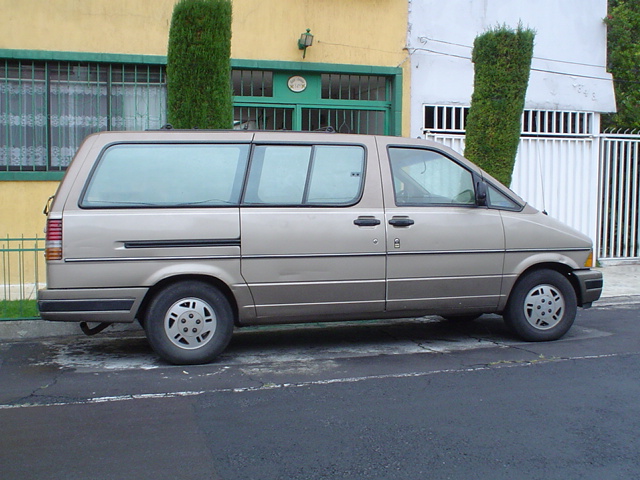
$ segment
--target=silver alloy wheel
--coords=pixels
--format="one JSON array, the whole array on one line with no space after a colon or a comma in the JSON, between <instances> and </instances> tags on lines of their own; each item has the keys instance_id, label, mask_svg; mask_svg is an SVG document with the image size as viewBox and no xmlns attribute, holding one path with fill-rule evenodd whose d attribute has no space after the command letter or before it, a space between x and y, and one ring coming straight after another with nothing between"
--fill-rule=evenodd
<instances>
[{"instance_id":1,"label":"silver alloy wheel","mask_svg":"<svg viewBox=\"0 0 640 480\"><path fill-rule=\"evenodd\" d=\"M534 286L525 297L524 306L524 315L529 324L535 328L541 330L547 330L553 328L562 320L565 313L565 302L564 297L558 288L548 284Z\"/></svg>"},{"instance_id":2,"label":"silver alloy wheel","mask_svg":"<svg viewBox=\"0 0 640 480\"><path fill-rule=\"evenodd\" d=\"M206 302L197 298L183 298L173 304L168 310L164 320L164 327L166 335L174 345L182 349L192 350L200 348L208 343L214 336L217 324L216 316L212 307Z\"/></svg>"}]
</instances>

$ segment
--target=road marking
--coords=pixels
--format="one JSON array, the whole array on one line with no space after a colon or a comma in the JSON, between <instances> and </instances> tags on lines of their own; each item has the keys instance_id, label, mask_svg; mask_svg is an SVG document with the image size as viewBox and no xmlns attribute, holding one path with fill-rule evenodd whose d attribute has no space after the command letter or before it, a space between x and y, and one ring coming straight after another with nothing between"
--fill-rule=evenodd
<instances>
[{"instance_id":1,"label":"road marking","mask_svg":"<svg viewBox=\"0 0 640 480\"><path fill-rule=\"evenodd\" d=\"M268 383L257 386L236 388L226 388L192 391L182 391L159 393L147 393L112 396L93 397L81 400L74 400L59 402L26 403L20 404L0 404L0 410L43 407L88 405L139 400L150 400L178 398L200 396L205 394L226 393L237 394L291 388L300 388L338 384L347 384L373 380L416 378L442 374L466 373L509 368L526 368L555 362L582 361L611 358L633 355L640 355L640 353L617 353L613 354L591 355L572 357L540 357L534 360L524 361L498 362L485 365L452 369L445 369L429 371L374 375L370 375L298 382Z\"/></svg>"}]
</instances>

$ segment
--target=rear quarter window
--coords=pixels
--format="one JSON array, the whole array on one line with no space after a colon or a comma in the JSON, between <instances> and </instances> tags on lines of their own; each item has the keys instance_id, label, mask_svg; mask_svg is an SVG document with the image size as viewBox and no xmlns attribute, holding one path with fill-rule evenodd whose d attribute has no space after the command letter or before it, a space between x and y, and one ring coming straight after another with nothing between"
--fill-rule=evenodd
<instances>
[{"instance_id":1,"label":"rear quarter window","mask_svg":"<svg viewBox=\"0 0 640 480\"><path fill-rule=\"evenodd\" d=\"M147 144L123 145L112 145L104 151L90 177L79 205L84 208L180 207L195 206L221 206L238 205L248 158L249 145L173 144L169 145Z\"/></svg>"}]
</instances>

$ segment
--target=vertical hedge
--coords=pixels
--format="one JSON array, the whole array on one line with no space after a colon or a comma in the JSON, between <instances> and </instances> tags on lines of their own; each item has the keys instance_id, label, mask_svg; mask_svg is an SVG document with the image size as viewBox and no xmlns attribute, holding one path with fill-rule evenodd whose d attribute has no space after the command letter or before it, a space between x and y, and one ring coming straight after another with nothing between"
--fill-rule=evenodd
<instances>
[{"instance_id":1,"label":"vertical hedge","mask_svg":"<svg viewBox=\"0 0 640 480\"><path fill-rule=\"evenodd\" d=\"M176 128L232 128L233 112L230 76L231 22L232 10L231 0L180 0L174 7L169 36L167 67L167 120Z\"/></svg>"},{"instance_id":2,"label":"vertical hedge","mask_svg":"<svg viewBox=\"0 0 640 480\"><path fill-rule=\"evenodd\" d=\"M525 96L529 78L535 32L520 26L515 31L505 26L501 26L486 32L475 39L472 57L475 66L474 87L469 114L466 125L466 139L465 156L506 185L510 185L521 129L520 121L524 106Z\"/></svg>"},{"instance_id":3,"label":"vertical hedge","mask_svg":"<svg viewBox=\"0 0 640 480\"><path fill-rule=\"evenodd\" d=\"M607 27L608 58L607 63L608 70L613 74L617 109L617 113L612 115L605 115L601 124L606 128L629 129L640 129L640 2L636 0L608 0L609 13L605 20Z\"/></svg>"}]
</instances>

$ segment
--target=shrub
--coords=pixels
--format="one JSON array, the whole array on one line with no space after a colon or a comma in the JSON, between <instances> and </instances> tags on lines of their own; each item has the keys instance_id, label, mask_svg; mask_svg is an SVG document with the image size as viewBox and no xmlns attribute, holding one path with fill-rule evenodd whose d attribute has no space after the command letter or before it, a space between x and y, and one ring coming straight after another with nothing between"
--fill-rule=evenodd
<instances>
[{"instance_id":1,"label":"shrub","mask_svg":"<svg viewBox=\"0 0 640 480\"><path fill-rule=\"evenodd\" d=\"M640 3L636 0L609 0L609 14L604 20L608 28L607 36L608 52L607 66L609 71L613 74L617 109L617 114L603 116L603 126L608 128L629 129L640 129L640 123L640 51Z\"/></svg>"},{"instance_id":2,"label":"shrub","mask_svg":"<svg viewBox=\"0 0 640 480\"><path fill-rule=\"evenodd\" d=\"M232 9L230 0L180 0L174 8L170 30L167 65L167 84L168 122L176 128L231 128L233 120L233 108L230 81L231 18Z\"/></svg>"},{"instance_id":3,"label":"shrub","mask_svg":"<svg viewBox=\"0 0 640 480\"><path fill-rule=\"evenodd\" d=\"M506 185L510 184L521 131L521 119L529 77L535 32L520 25L515 31L504 26L497 27L484 33L475 39L472 57L475 66L474 87L469 114L466 126L466 141L465 156Z\"/></svg>"}]
</instances>

